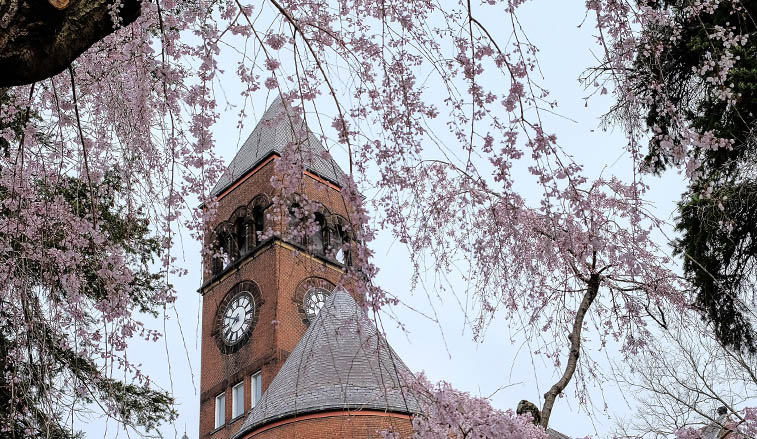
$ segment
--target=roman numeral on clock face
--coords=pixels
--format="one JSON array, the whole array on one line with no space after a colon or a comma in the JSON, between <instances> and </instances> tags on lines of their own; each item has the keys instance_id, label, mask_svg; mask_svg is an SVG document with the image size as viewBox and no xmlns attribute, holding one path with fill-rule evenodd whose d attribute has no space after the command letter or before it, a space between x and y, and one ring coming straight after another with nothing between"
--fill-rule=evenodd
<instances>
[{"instance_id":1,"label":"roman numeral on clock face","mask_svg":"<svg viewBox=\"0 0 757 439\"><path fill-rule=\"evenodd\" d=\"M227 346L231 346L241 343L248 331L250 331L255 312L255 301L249 292L243 291L229 301L223 311L223 317L221 323L221 328L222 340Z\"/></svg>"}]
</instances>

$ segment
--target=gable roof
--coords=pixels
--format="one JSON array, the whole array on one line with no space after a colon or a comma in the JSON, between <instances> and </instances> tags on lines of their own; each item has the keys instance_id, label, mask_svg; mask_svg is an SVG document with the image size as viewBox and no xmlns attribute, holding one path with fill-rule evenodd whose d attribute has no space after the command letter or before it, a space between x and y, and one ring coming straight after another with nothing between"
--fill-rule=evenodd
<instances>
[{"instance_id":1,"label":"gable roof","mask_svg":"<svg viewBox=\"0 0 757 439\"><path fill-rule=\"evenodd\" d=\"M224 173L211 191L211 196L216 196L272 154L282 155L287 146L297 144L296 153L300 154L303 165L306 169L333 183L342 186L345 174L318 140L308 128L302 118L286 105L279 95L267 109L254 129L235 156Z\"/></svg>"},{"instance_id":2,"label":"gable roof","mask_svg":"<svg viewBox=\"0 0 757 439\"><path fill-rule=\"evenodd\" d=\"M237 438L249 431L279 419L326 410L353 410L368 409L410 414L421 412L417 400L407 393L405 377L411 377L410 372L349 294L342 290L335 290L329 298L255 407L250 411L242 427L232 438Z\"/></svg>"}]
</instances>

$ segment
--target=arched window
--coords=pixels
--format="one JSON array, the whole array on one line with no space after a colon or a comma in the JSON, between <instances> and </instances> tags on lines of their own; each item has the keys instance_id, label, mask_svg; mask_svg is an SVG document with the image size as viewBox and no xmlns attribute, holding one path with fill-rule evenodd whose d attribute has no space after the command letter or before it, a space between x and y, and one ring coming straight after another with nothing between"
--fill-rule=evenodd
<instances>
[{"instance_id":1,"label":"arched window","mask_svg":"<svg viewBox=\"0 0 757 439\"><path fill-rule=\"evenodd\" d=\"M288 239L303 246L307 246L307 237L305 233L305 226L307 218L304 211L298 203L294 203L290 206L289 211Z\"/></svg>"},{"instance_id":2,"label":"arched window","mask_svg":"<svg viewBox=\"0 0 757 439\"><path fill-rule=\"evenodd\" d=\"M326 249L326 245L329 241L328 231L326 224L325 216L319 212L315 212L314 217L315 226L317 225L316 229L310 236L310 245L314 253L322 255L325 255Z\"/></svg>"},{"instance_id":3,"label":"arched window","mask_svg":"<svg viewBox=\"0 0 757 439\"><path fill-rule=\"evenodd\" d=\"M323 212L319 211L313 212L301 207L298 203L294 202L290 207L289 212L290 216L289 221L289 238L290 242L298 243L314 254L326 256L330 243L330 234L327 222L328 211L322 208Z\"/></svg>"},{"instance_id":4,"label":"arched window","mask_svg":"<svg viewBox=\"0 0 757 439\"><path fill-rule=\"evenodd\" d=\"M351 266L351 260L350 247L351 239L346 222L340 217L335 225L333 235L331 242L333 257L341 264L347 266Z\"/></svg>"},{"instance_id":5,"label":"arched window","mask_svg":"<svg viewBox=\"0 0 757 439\"><path fill-rule=\"evenodd\" d=\"M262 241L260 237L265 233L265 215L264 210L262 206L255 206L252 212L251 235L250 237L255 246L260 245Z\"/></svg>"},{"instance_id":6,"label":"arched window","mask_svg":"<svg viewBox=\"0 0 757 439\"><path fill-rule=\"evenodd\" d=\"M266 230L265 211L271 204L270 200L264 192L254 197L248 207L250 225L250 243L255 246L261 245L262 241L261 236L265 234Z\"/></svg>"},{"instance_id":7,"label":"arched window","mask_svg":"<svg viewBox=\"0 0 757 439\"><path fill-rule=\"evenodd\" d=\"M236 217L235 224L235 237L240 257L246 255L251 250L254 245L250 240L251 234L249 220L244 216Z\"/></svg>"},{"instance_id":8,"label":"arched window","mask_svg":"<svg viewBox=\"0 0 757 439\"><path fill-rule=\"evenodd\" d=\"M215 275L219 274L224 269L223 254L222 256L223 251L221 247L219 242L215 242L211 250L213 252L212 261L212 274Z\"/></svg>"},{"instance_id":9,"label":"arched window","mask_svg":"<svg viewBox=\"0 0 757 439\"><path fill-rule=\"evenodd\" d=\"M212 264L212 271L214 275L218 274L228 267L235 258L236 251L237 247L234 239L230 232L228 223L224 223L216 229L216 238L212 249L214 253Z\"/></svg>"}]
</instances>

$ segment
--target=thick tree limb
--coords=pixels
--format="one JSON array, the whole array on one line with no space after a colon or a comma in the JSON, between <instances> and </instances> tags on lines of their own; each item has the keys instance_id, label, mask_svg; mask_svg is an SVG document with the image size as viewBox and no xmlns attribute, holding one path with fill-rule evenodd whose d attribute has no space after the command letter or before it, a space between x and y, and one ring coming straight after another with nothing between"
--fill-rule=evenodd
<instances>
[{"instance_id":1,"label":"thick tree limb","mask_svg":"<svg viewBox=\"0 0 757 439\"><path fill-rule=\"evenodd\" d=\"M541 424L545 429L548 425L553 406L556 399L568 385L576 369L580 354L581 337L582 333L584 319L593 302L597 297L600 284L600 274L594 273L589 278L587 284L587 289L583 297L575 318L572 330L568 337L570 344L570 348L569 355L565 371L561 377L544 395L545 399L541 413Z\"/></svg>"},{"instance_id":2,"label":"thick tree limb","mask_svg":"<svg viewBox=\"0 0 757 439\"><path fill-rule=\"evenodd\" d=\"M0 87L28 84L48 78L64 70L82 53L95 43L114 31L114 25L111 19L110 10L114 0L70 0L66 2L42 0L0 0ZM140 14L140 0L123 0L120 12L123 26L132 23Z\"/></svg>"}]
</instances>

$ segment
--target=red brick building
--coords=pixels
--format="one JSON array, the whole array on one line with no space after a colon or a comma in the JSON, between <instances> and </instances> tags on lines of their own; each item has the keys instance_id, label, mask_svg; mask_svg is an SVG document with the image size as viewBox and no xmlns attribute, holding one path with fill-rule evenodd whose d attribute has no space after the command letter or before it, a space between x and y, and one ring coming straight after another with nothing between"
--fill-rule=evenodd
<instances>
[{"instance_id":1,"label":"red brick building","mask_svg":"<svg viewBox=\"0 0 757 439\"><path fill-rule=\"evenodd\" d=\"M345 264L349 264L349 253L340 250L351 235L341 189L344 173L296 115L278 99L268 109L212 192L218 202L216 222L209 246L219 250L205 258L203 266L205 283L200 290L203 297L199 439L378 437L377 431L391 428L408 438L411 430L410 416L417 411L417 402L400 385L407 368L380 335L350 294L340 289ZM271 181L277 174L276 163L287 148L294 147L305 168L299 187L305 198L320 203L314 218L319 230L303 238L282 239L291 220L271 213L271 200L277 195Z\"/></svg>"}]
</instances>

